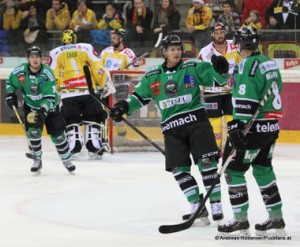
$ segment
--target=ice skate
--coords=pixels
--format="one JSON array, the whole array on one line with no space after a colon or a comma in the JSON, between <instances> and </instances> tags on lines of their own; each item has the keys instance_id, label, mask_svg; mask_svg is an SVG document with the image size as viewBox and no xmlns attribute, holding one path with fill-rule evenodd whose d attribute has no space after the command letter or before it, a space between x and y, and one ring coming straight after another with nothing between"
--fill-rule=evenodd
<instances>
[{"instance_id":1,"label":"ice skate","mask_svg":"<svg viewBox=\"0 0 300 247\"><path fill-rule=\"evenodd\" d=\"M281 218L282 219L277 219L271 220L273 219L268 219L264 222L260 224L256 224L255 227L255 234L258 236L285 236L287 235L285 229L285 223L283 219Z\"/></svg>"},{"instance_id":2,"label":"ice skate","mask_svg":"<svg viewBox=\"0 0 300 247\"><path fill-rule=\"evenodd\" d=\"M34 162L31 168L31 172L36 175L40 174L41 173L42 165L42 160L40 159L34 159Z\"/></svg>"},{"instance_id":3,"label":"ice skate","mask_svg":"<svg viewBox=\"0 0 300 247\"><path fill-rule=\"evenodd\" d=\"M208 214L209 216L207 209L204 204L204 206L199 213L197 217L197 225L209 225L210 223L209 219L208 218ZM196 212L200 205L201 201L200 201L196 203L191 203L191 214L187 214L182 216L183 221L184 220L188 220L191 216L192 217L195 212ZM204 199L203 198L202 193L200 196L200 200Z\"/></svg>"},{"instance_id":4,"label":"ice skate","mask_svg":"<svg viewBox=\"0 0 300 247\"><path fill-rule=\"evenodd\" d=\"M95 152L88 152L88 155L90 159L101 160L103 155L104 150L102 149L100 150L99 150Z\"/></svg>"},{"instance_id":5,"label":"ice skate","mask_svg":"<svg viewBox=\"0 0 300 247\"><path fill-rule=\"evenodd\" d=\"M213 220L216 221L222 220L224 218L222 209L222 205L220 201L215 201L217 202L211 202L211 211Z\"/></svg>"},{"instance_id":6,"label":"ice skate","mask_svg":"<svg viewBox=\"0 0 300 247\"><path fill-rule=\"evenodd\" d=\"M223 225L219 225L218 227L218 231L219 235L224 236L250 236L249 226L250 227L248 220L244 221L241 221L233 220Z\"/></svg>"},{"instance_id":7,"label":"ice skate","mask_svg":"<svg viewBox=\"0 0 300 247\"><path fill-rule=\"evenodd\" d=\"M74 172L76 168L75 165L74 166L70 160L66 160L68 161L63 161L63 164L65 167L71 174L76 174Z\"/></svg>"}]
</instances>

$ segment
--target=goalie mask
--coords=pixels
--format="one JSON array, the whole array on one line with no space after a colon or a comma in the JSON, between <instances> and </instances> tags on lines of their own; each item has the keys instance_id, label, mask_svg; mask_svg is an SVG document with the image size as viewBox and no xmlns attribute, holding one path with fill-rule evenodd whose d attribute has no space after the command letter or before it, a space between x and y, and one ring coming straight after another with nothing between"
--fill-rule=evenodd
<instances>
[{"instance_id":1,"label":"goalie mask","mask_svg":"<svg viewBox=\"0 0 300 247\"><path fill-rule=\"evenodd\" d=\"M183 44L179 36L175 35L168 35L162 39L160 48L162 56L165 57L165 54L168 48L168 47L173 46L179 46L181 47L181 51L184 52L183 45Z\"/></svg>"},{"instance_id":2,"label":"goalie mask","mask_svg":"<svg viewBox=\"0 0 300 247\"><path fill-rule=\"evenodd\" d=\"M236 31L233 38L233 44L235 45L240 44L240 49L255 50L258 48L260 37L256 29L257 28L255 28L248 26L247 27L243 27Z\"/></svg>"},{"instance_id":3,"label":"goalie mask","mask_svg":"<svg viewBox=\"0 0 300 247\"><path fill-rule=\"evenodd\" d=\"M75 44L77 41L77 36L74 32L73 30L69 29L64 31L63 31L61 35L61 43L65 45L66 44Z\"/></svg>"},{"instance_id":4,"label":"goalie mask","mask_svg":"<svg viewBox=\"0 0 300 247\"><path fill-rule=\"evenodd\" d=\"M41 57L42 57L42 51L40 47L36 46L31 46L33 47L28 48L26 52L27 57L30 57L30 55L37 55Z\"/></svg>"}]
</instances>

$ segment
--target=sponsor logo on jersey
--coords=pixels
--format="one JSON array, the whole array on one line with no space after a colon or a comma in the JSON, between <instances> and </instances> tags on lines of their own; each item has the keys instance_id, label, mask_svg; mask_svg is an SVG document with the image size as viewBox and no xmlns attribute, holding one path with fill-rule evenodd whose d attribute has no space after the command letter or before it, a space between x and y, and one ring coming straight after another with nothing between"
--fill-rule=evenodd
<instances>
[{"instance_id":1,"label":"sponsor logo on jersey","mask_svg":"<svg viewBox=\"0 0 300 247\"><path fill-rule=\"evenodd\" d=\"M26 79L25 75L23 74L19 74L17 78L18 78L18 80L21 84L25 84L24 83Z\"/></svg>"},{"instance_id":2,"label":"sponsor logo on jersey","mask_svg":"<svg viewBox=\"0 0 300 247\"><path fill-rule=\"evenodd\" d=\"M195 83L194 76L192 75L185 75L184 78L184 86L186 89L193 88L195 87Z\"/></svg>"},{"instance_id":3,"label":"sponsor logo on jersey","mask_svg":"<svg viewBox=\"0 0 300 247\"><path fill-rule=\"evenodd\" d=\"M278 67L275 61L271 60L269 61L263 62L263 63L259 65L260 70L262 74L263 74L269 71L278 69Z\"/></svg>"},{"instance_id":4,"label":"sponsor logo on jersey","mask_svg":"<svg viewBox=\"0 0 300 247\"><path fill-rule=\"evenodd\" d=\"M76 45L68 45L66 46L61 46L60 49L62 51L74 49L79 48L80 50L81 47L80 46L76 47Z\"/></svg>"},{"instance_id":5,"label":"sponsor logo on jersey","mask_svg":"<svg viewBox=\"0 0 300 247\"><path fill-rule=\"evenodd\" d=\"M17 74L21 71L24 70L24 66L19 66L21 67L18 67L13 70L13 74Z\"/></svg>"},{"instance_id":6,"label":"sponsor logo on jersey","mask_svg":"<svg viewBox=\"0 0 300 247\"><path fill-rule=\"evenodd\" d=\"M265 113L265 118L270 119L275 119L273 118L280 119L283 117L283 113L280 111L277 111L273 112L269 112Z\"/></svg>"},{"instance_id":7,"label":"sponsor logo on jersey","mask_svg":"<svg viewBox=\"0 0 300 247\"><path fill-rule=\"evenodd\" d=\"M150 87L153 92L154 95L156 96L160 95L160 91L159 88L161 84L161 82L156 82L152 84L151 83Z\"/></svg>"},{"instance_id":8,"label":"sponsor logo on jersey","mask_svg":"<svg viewBox=\"0 0 300 247\"><path fill-rule=\"evenodd\" d=\"M52 81L54 81L55 80L52 74L53 73L49 73L51 72L46 69L45 70L44 68L43 73L47 75L48 78Z\"/></svg>"},{"instance_id":9,"label":"sponsor logo on jersey","mask_svg":"<svg viewBox=\"0 0 300 247\"><path fill-rule=\"evenodd\" d=\"M229 197L231 199L238 199L243 197L243 193L241 192L239 192L235 194L230 194Z\"/></svg>"},{"instance_id":10,"label":"sponsor logo on jersey","mask_svg":"<svg viewBox=\"0 0 300 247\"><path fill-rule=\"evenodd\" d=\"M198 120L196 116L196 115L190 113L186 116L178 118L172 121L170 121L162 125L162 130L163 132L174 128L182 126L186 124L188 124L192 122L197 122Z\"/></svg>"},{"instance_id":11,"label":"sponsor logo on jersey","mask_svg":"<svg viewBox=\"0 0 300 247\"><path fill-rule=\"evenodd\" d=\"M175 105L179 105L188 103L192 101L192 95L190 94L186 95L185 95L174 98L163 100L159 102L159 105L161 109L164 109L169 108Z\"/></svg>"},{"instance_id":12,"label":"sponsor logo on jersey","mask_svg":"<svg viewBox=\"0 0 300 247\"><path fill-rule=\"evenodd\" d=\"M207 110L211 110L218 109L218 103L204 103L205 109Z\"/></svg>"},{"instance_id":13,"label":"sponsor logo on jersey","mask_svg":"<svg viewBox=\"0 0 300 247\"><path fill-rule=\"evenodd\" d=\"M31 100L35 101L39 100L43 98L43 95L41 94L37 94L39 95L27 95Z\"/></svg>"},{"instance_id":14,"label":"sponsor logo on jersey","mask_svg":"<svg viewBox=\"0 0 300 247\"><path fill-rule=\"evenodd\" d=\"M70 89L84 87L86 88L87 87L86 80L84 76L83 76L76 78L74 80L74 78L67 80L64 81L65 87L65 88Z\"/></svg>"},{"instance_id":15,"label":"sponsor logo on jersey","mask_svg":"<svg viewBox=\"0 0 300 247\"><path fill-rule=\"evenodd\" d=\"M172 80L168 80L165 84L164 86L164 90L166 94L170 97L172 97L176 95L178 91L178 83Z\"/></svg>"},{"instance_id":16,"label":"sponsor logo on jersey","mask_svg":"<svg viewBox=\"0 0 300 247\"><path fill-rule=\"evenodd\" d=\"M247 164L252 163L257 156L260 151L260 149L256 149L258 150L246 150L244 156L243 163Z\"/></svg>"},{"instance_id":17,"label":"sponsor logo on jersey","mask_svg":"<svg viewBox=\"0 0 300 247\"><path fill-rule=\"evenodd\" d=\"M266 133L275 132L279 130L280 129L279 126L278 122L274 123L269 123L271 122L264 123L259 122L255 123L255 126L254 126L257 133Z\"/></svg>"},{"instance_id":18,"label":"sponsor logo on jersey","mask_svg":"<svg viewBox=\"0 0 300 247\"><path fill-rule=\"evenodd\" d=\"M260 62L256 59L255 59L250 69L249 76L254 77L255 75L255 73L258 67L259 63Z\"/></svg>"},{"instance_id":19,"label":"sponsor logo on jersey","mask_svg":"<svg viewBox=\"0 0 300 247\"><path fill-rule=\"evenodd\" d=\"M267 80L274 79L274 78L278 78L278 72L274 71L273 72L267 73L266 76Z\"/></svg>"}]
</instances>

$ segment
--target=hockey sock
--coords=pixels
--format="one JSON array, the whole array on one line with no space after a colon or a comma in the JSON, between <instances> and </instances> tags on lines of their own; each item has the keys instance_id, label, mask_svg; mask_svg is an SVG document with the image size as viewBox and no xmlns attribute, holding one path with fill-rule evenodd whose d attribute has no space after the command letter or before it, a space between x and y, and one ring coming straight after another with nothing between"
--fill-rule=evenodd
<instances>
[{"instance_id":1,"label":"hockey sock","mask_svg":"<svg viewBox=\"0 0 300 247\"><path fill-rule=\"evenodd\" d=\"M28 128L27 132L27 136L30 143L31 143L31 148L29 145L29 149L36 155L34 156L41 157L42 155L42 146L41 142L42 134L42 130L39 128Z\"/></svg>"},{"instance_id":2,"label":"hockey sock","mask_svg":"<svg viewBox=\"0 0 300 247\"><path fill-rule=\"evenodd\" d=\"M179 167L172 170L172 172L181 189L186 197L188 201L188 202L193 203L199 202L200 199L199 194L199 188L195 179L190 173L190 167L188 166L184 166L186 167Z\"/></svg>"},{"instance_id":3,"label":"hockey sock","mask_svg":"<svg viewBox=\"0 0 300 247\"><path fill-rule=\"evenodd\" d=\"M57 151L62 161L69 160L71 157L71 153L68 142L66 137L66 133L64 132L62 132L62 133L54 135L50 135L52 141L55 145Z\"/></svg>"},{"instance_id":4,"label":"hockey sock","mask_svg":"<svg viewBox=\"0 0 300 247\"><path fill-rule=\"evenodd\" d=\"M272 166L253 165L253 174L260 189L260 190L264 203L269 214L269 218L272 219L282 218L282 203L278 188L276 182L276 178Z\"/></svg>"},{"instance_id":5,"label":"hockey sock","mask_svg":"<svg viewBox=\"0 0 300 247\"><path fill-rule=\"evenodd\" d=\"M199 160L197 164L200 172L201 172L203 183L205 187L205 188L207 192L210 188L213 182L216 178L217 176L217 163L218 163L215 158L209 158L205 159ZM220 201L221 197L221 193L220 180L218 180L212 192L209 196L211 202Z\"/></svg>"},{"instance_id":6,"label":"hockey sock","mask_svg":"<svg viewBox=\"0 0 300 247\"><path fill-rule=\"evenodd\" d=\"M245 172L231 170L227 169L225 174L228 187L229 196L231 204L234 214L234 218L239 221L243 221L247 220L247 213L249 206L249 202L245 176L244 177Z\"/></svg>"},{"instance_id":7,"label":"hockey sock","mask_svg":"<svg viewBox=\"0 0 300 247\"><path fill-rule=\"evenodd\" d=\"M222 139L222 128L223 118L221 117L216 117L214 118L209 118L209 120L213 128L213 130L217 144L217 145L220 149L221 145Z\"/></svg>"}]
</instances>

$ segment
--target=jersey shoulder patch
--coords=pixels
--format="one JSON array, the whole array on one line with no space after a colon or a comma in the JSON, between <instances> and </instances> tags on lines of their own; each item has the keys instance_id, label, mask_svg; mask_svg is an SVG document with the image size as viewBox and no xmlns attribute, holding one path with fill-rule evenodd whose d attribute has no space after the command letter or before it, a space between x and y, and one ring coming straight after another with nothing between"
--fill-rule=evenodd
<instances>
[{"instance_id":1,"label":"jersey shoulder patch","mask_svg":"<svg viewBox=\"0 0 300 247\"><path fill-rule=\"evenodd\" d=\"M151 76L159 74L161 74L161 71L160 66L156 65L157 66L153 66L147 69L145 73L145 77L148 78Z\"/></svg>"}]
</instances>

